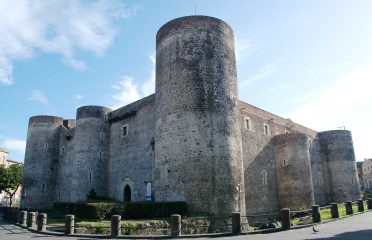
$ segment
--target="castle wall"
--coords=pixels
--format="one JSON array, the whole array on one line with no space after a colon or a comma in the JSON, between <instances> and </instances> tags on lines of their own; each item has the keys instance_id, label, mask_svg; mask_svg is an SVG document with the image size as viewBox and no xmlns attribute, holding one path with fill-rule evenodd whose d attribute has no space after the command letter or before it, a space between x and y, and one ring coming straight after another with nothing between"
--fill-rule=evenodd
<instances>
[{"instance_id":1,"label":"castle wall","mask_svg":"<svg viewBox=\"0 0 372 240\"><path fill-rule=\"evenodd\" d=\"M293 210L308 209L314 202L314 194L310 158L308 137L304 134L298 133L292 133L288 134L284 134L275 136L275 155L277 170L279 204L280 208L289 208Z\"/></svg>"},{"instance_id":2,"label":"castle wall","mask_svg":"<svg viewBox=\"0 0 372 240\"><path fill-rule=\"evenodd\" d=\"M352 200L356 200L360 198L360 190L358 181L355 157L351 132L346 130L336 130L321 132L318 134L320 145L320 153L323 169L326 169L325 175L325 179L327 199L330 202L343 202Z\"/></svg>"},{"instance_id":3,"label":"castle wall","mask_svg":"<svg viewBox=\"0 0 372 240\"><path fill-rule=\"evenodd\" d=\"M56 177L58 169L59 141L59 130L62 123L62 118L51 116L35 116L30 118L27 136L26 149L25 155L23 187L24 189L25 199L21 201L21 206L24 207L38 209L44 209L52 207L55 201Z\"/></svg>"},{"instance_id":4,"label":"castle wall","mask_svg":"<svg viewBox=\"0 0 372 240\"><path fill-rule=\"evenodd\" d=\"M241 118L243 151L243 158L245 182L245 198L247 215L254 215L275 212L279 209L278 202L278 195L275 156L275 147L271 135L265 135L263 132L265 122L262 118L246 113L243 113ZM250 129L246 128L243 121L249 116L250 124Z\"/></svg>"},{"instance_id":5,"label":"castle wall","mask_svg":"<svg viewBox=\"0 0 372 240\"><path fill-rule=\"evenodd\" d=\"M233 31L227 24L218 19L201 16L194 16L175 19L166 24L157 32L156 72L155 129L155 177L156 199L161 201L186 200L192 212L207 212L217 215L227 215L234 211L241 211L245 212L243 172L241 158L241 135L237 102L236 69Z\"/></svg>"},{"instance_id":6,"label":"castle wall","mask_svg":"<svg viewBox=\"0 0 372 240\"><path fill-rule=\"evenodd\" d=\"M63 125L60 127L59 154L58 175L56 193L56 202L72 202L71 195L72 188L71 190L73 176L72 174L72 170L74 166L74 155L73 155L75 143L74 133L75 131L75 124L71 123L76 121L70 121L70 125Z\"/></svg>"},{"instance_id":7,"label":"castle wall","mask_svg":"<svg viewBox=\"0 0 372 240\"><path fill-rule=\"evenodd\" d=\"M244 102L240 101L239 104L243 147L243 158L245 182L246 201L247 215L254 215L266 213L277 212L279 209L277 168L275 158L275 142L273 138L277 135L288 133L304 133L310 138L314 138L317 132L293 122L289 119L285 119ZM268 132L265 134L265 125L268 125ZM248 121L248 127L246 121Z\"/></svg>"},{"instance_id":8,"label":"castle wall","mask_svg":"<svg viewBox=\"0 0 372 240\"><path fill-rule=\"evenodd\" d=\"M110 152L108 181L110 197L120 201L124 201L124 189L127 184L131 189L131 201L144 201L146 198L146 182L153 183L154 157L154 115L155 95L150 96L114 111L108 115L108 120L111 124L110 131ZM124 137L123 128L127 126L127 135Z\"/></svg>"},{"instance_id":9,"label":"castle wall","mask_svg":"<svg viewBox=\"0 0 372 240\"><path fill-rule=\"evenodd\" d=\"M106 114L111 111L111 109L98 106L85 106L77 109L76 125L75 129L74 144L72 156L72 164L71 201L85 200L87 195L91 189L95 190L98 196L107 196L107 162L109 155L108 151L109 143L109 125L106 119Z\"/></svg>"},{"instance_id":10,"label":"castle wall","mask_svg":"<svg viewBox=\"0 0 372 240\"><path fill-rule=\"evenodd\" d=\"M315 138L311 138L309 139L310 149L311 167L313 183L315 202L318 205L323 206L328 204L327 199L325 191L325 186L324 173L327 172L327 169L323 169L321 162L319 146L319 140L316 136Z\"/></svg>"}]
</instances>

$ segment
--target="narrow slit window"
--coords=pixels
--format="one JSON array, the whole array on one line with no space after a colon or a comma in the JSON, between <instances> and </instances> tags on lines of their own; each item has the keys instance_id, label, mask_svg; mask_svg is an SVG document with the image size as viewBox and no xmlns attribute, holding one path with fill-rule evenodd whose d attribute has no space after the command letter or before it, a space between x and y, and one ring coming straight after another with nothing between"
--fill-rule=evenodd
<instances>
[{"instance_id":1,"label":"narrow slit window","mask_svg":"<svg viewBox=\"0 0 372 240\"><path fill-rule=\"evenodd\" d=\"M46 189L46 185L44 181L42 184L42 191L44 192Z\"/></svg>"},{"instance_id":2,"label":"narrow slit window","mask_svg":"<svg viewBox=\"0 0 372 240\"><path fill-rule=\"evenodd\" d=\"M266 123L264 126L264 133L265 135L269 135L269 127Z\"/></svg>"},{"instance_id":3,"label":"narrow slit window","mask_svg":"<svg viewBox=\"0 0 372 240\"><path fill-rule=\"evenodd\" d=\"M89 173L89 180L91 183L92 179L92 173Z\"/></svg>"},{"instance_id":4,"label":"narrow slit window","mask_svg":"<svg viewBox=\"0 0 372 240\"><path fill-rule=\"evenodd\" d=\"M47 142L45 145L45 149L48 150L49 146Z\"/></svg>"},{"instance_id":5,"label":"narrow slit window","mask_svg":"<svg viewBox=\"0 0 372 240\"><path fill-rule=\"evenodd\" d=\"M122 127L122 136L124 137L128 135L128 125L126 125Z\"/></svg>"},{"instance_id":6,"label":"narrow slit window","mask_svg":"<svg viewBox=\"0 0 372 240\"><path fill-rule=\"evenodd\" d=\"M250 118L246 117L244 119L244 127L249 130L251 130L251 122Z\"/></svg>"},{"instance_id":7,"label":"narrow slit window","mask_svg":"<svg viewBox=\"0 0 372 240\"><path fill-rule=\"evenodd\" d=\"M104 140L105 138L104 132L101 132L100 135L101 140Z\"/></svg>"}]
</instances>

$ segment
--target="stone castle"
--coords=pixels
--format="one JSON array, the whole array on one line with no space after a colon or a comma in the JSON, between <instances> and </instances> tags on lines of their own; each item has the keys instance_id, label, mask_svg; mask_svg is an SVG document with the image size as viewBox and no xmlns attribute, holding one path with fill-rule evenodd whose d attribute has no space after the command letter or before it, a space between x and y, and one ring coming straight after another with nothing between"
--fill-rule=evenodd
<instances>
[{"instance_id":1,"label":"stone castle","mask_svg":"<svg viewBox=\"0 0 372 240\"><path fill-rule=\"evenodd\" d=\"M98 106L84 106L77 109L76 120L67 120L53 116L35 116L30 118L29 122L25 162L23 207L42 209L51 207L55 202L74 202L86 199L87 193L93 188L100 195L120 201L186 201L192 212L202 212L221 216L238 211L249 214L258 214L274 212L281 208L286 207L296 210L307 208L314 203L321 205L358 199L360 194L351 132L344 130L317 132L239 100L237 94L237 79L233 30L224 22L215 18L203 16L190 16L172 20L161 27L156 36L156 89L154 94L116 110Z\"/></svg>"}]
</instances>

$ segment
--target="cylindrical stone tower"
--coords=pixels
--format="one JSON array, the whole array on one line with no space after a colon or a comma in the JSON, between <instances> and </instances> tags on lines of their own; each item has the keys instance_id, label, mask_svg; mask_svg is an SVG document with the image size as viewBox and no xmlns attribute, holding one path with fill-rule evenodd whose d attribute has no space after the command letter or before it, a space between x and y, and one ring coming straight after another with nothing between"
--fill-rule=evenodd
<instances>
[{"instance_id":1,"label":"cylindrical stone tower","mask_svg":"<svg viewBox=\"0 0 372 240\"><path fill-rule=\"evenodd\" d=\"M326 184L326 190L329 202L342 202L360 199L360 192L353 143L351 133L352 132L345 130L335 130L331 131L327 131L318 133L320 144L320 152L322 164L327 171L325 178Z\"/></svg>"},{"instance_id":2,"label":"cylindrical stone tower","mask_svg":"<svg viewBox=\"0 0 372 240\"><path fill-rule=\"evenodd\" d=\"M111 109L99 106L84 106L77 109L76 125L75 130L75 143L73 151L73 169L71 189L71 197L72 201L85 200L88 193L91 189L95 190L98 196L103 196L107 195L107 166L109 134L109 125L106 119L106 114L111 111Z\"/></svg>"},{"instance_id":3,"label":"cylindrical stone tower","mask_svg":"<svg viewBox=\"0 0 372 240\"><path fill-rule=\"evenodd\" d=\"M292 210L308 209L314 202L314 191L311 171L310 154L309 149L310 147L308 138L305 134L299 133L291 133L289 134L284 134L275 136L275 156L277 168L279 204L280 208L289 208Z\"/></svg>"},{"instance_id":4,"label":"cylindrical stone tower","mask_svg":"<svg viewBox=\"0 0 372 240\"><path fill-rule=\"evenodd\" d=\"M28 128L24 166L23 193L24 198L21 199L21 206L25 208L40 209L44 209L52 207L55 200L56 177L58 169L59 145L59 129L62 124L63 120L62 118L53 116L35 116L30 118Z\"/></svg>"},{"instance_id":5,"label":"cylindrical stone tower","mask_svg":"<svg viewBox=\"0 0 372 240\"><path fill-rule=\"evenodd\" d=\"M172 20L161 27L156 36L156 86L155 145L155 201L169 201L182 200L187 202L191 211L198 212L205 212L215 215L229 215L233 212L239 211L245 213L242 159L242 146L237 104L237 80L233 32L229 25L219 19L203 16L190 16Z\"/></svg>"}]
</instances>

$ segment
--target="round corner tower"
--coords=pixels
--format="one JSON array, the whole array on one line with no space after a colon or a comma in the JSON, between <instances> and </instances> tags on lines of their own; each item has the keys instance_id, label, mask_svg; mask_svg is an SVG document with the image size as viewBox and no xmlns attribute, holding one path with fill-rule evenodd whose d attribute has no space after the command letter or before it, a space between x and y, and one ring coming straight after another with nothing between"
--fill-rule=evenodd
<instances>
[{"instance_id":1,"label":"round corner tower","mask_svg":"<svg viewBox=\"0 0 372 240\"><path fill-rule=\"evenodd\" d=\"M63 122L63 118L52 116L34 116L29 119L25 156L24 167L23 193L24 197L21 202L21 207L35 209L46 209L52 207L55 200L56 177L58 169L59 149L59 129Z\"/></svg>"},{"instance_id":2,"label":"round corner tower","mask_svg":"<svg viewBox=\"0 0 372 240\"><path fill-rule=\"evenodd\" d=\"M320 152L322 163L325 167L327 173L325 177L326 185L326 190L329 201L338 202L342 202L360 199L360 191L357 172L353 143L351 132L347 130L333 130L318 133L320 145Z\"/></svg>"},{"instance_id":3,"label":"round corner tower","mask_svg":"<svg viewBox=\"0 0 372 240\"><path fill-rule=\"evenodd\" d=\"M71 192L71 200L74 201L85 200L88 193L92 188L96 191L98 196L105 196L107 193L106 184L107 182L106 175L107 166L109 134L109 125L107 121L106 114L110 112L110 108L98 106L84 106L77 109L75 136L75 144L73 150L73 168Z\"/></svg>"},{"instance_id":4,"label":"round corner tower","mask_svg":"<svg viewBox=\"0 0 372 240\"><path fill-rule=\"evenodd\" d=\"M233 32L230 26L221 20L205 16L190 16L172 20L161 27L156 36L156 66L155 127L155 201L186 201L191 211L198 212L207 212L214 215L225 215L235 211L245 212L242 158L242 146L237 104L237 80Z\"/></svg>"},{"instance_id":5,"label":"round corner tower","mask_svg":"<svg viewBox=\"0 0 372 240\"><path fill-rule=\"evenodd\" d=\"M292 133L288 134L284 134L275 136L275 154L278 182L278 186L279 204L280 208L289 208L293 210L308 209L314 202L314 192L311 169L310 152L310 147L307 135L300 133Z\"/></svg>"}]
</instances>

